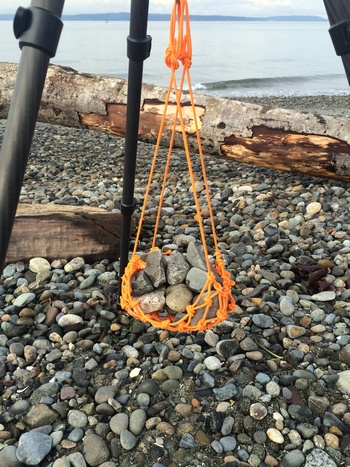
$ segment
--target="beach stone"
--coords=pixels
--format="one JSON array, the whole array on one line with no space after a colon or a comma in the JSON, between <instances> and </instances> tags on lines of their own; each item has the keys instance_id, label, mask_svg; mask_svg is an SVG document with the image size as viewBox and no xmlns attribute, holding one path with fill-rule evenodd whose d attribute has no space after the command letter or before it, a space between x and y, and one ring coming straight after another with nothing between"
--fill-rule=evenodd
<instances>
[{"instance_id":1,"label":"beach stone","mask_svg":"<svg viewBox=\"0 0 350 467\"><path fill-rule=\"evenodd\" d=\"M242 340L239 344L240 348L245 352L249 352L258 350L259 347L258 346L251 337L246 337L246 338Z\"/></svg>"},{"instance_id":2,"label":"beach stone","mask_svg":"<svg viewBox=\"0 0 350 467\"><path fill-rule=\"evenodd\" d=\"M304 464L305 460L305 456L303 452L297 449L296 449L289 452L282 458L281 462L281 466L284 467L302 467Z\"/></svg>"},{"instance_id":3,"label":"beach stone","mask_svg":"<svg viewBox=\"0 0 350 467\"><path fill-rule=\"evenodd\" d=\"M265 406L263 404L259 403L255 403L250 406L250 416L255 420L261 420L267 416L267 410Z\"/></svg>"},{"instance_id":4,"label":"beach stone","mask_svg":"<svg viewBox=\"0 0 350 467\"><path fill-rule=\"evenodd\" d=\"M183 376L183 371L180 367L172 365L165 367L163 370L164 375L169 379L172 380L181 380Z\"/></svg>"},{"instance_id":5,"label":"beach stone","mask_svg":"<svg viewBox=\"0 0 350 467\"><path fill-rule=\"evenodd\" d=\"M67 439L76 443L80 441L81 441L84 436L84 431L80 428L74 428L69 434L67 438Z\"/></svg>"},{"instance_id":6,"label":"beach stone","mask_svg":"<svg viewBox=\"0 0 350 467\"><path fill-rule=\"evenodd\" d=\"M110 419L110 427L114 434L120 435L122 431L127 429L129 425L129 418L127 414L123 413L119 413L115 415Z\"/></svg>"},{"instance_id":7,"label":"beach stone","mask_svg":"<svg viewBox=\"0 0 350 467\"><path fill-rule=\"evenodd\" d=\"M163 255L161 251L157 249L148 253L146 260L145 272L153 284L154 288L158 288L166 283L165 265L165 261Z\"/></svg>"},{"instance_id":8,"label":"beach stone","mask_svg":"<svg viewBox=\"0 0 350 467\"><path fill-rule=\"evenodd\" d=\"M271 394L269 395L273 397L277 397L280 395L281 391L281 389L279 385L274 381L269 381L266 385L266 390L267 394Z\"/></svg>"},{"instance_id":9,"label":"beach stone","mask_svg":"<svg viewBox=\"0 0 350 467\"><path fill-rule=\"evenodd\" d=\"M113 281L116 279L116 272L114 271L107 271L105 272L100 274L97 278L98 284L103 286L107 286Z\"/></svg>"},{"instance_id":10,"label":"beach stone","mask_svg":"<svg viewBox=\"0 0 350 467\"><path fill-rule=\"evenodd\" d=\"M324 397L316 396L310 396L308 399L308 406L314 415L318 416L322 416L325 413L328 408L330 404L328 399Z\"/></svg>"},{"instance_id":11,"label":"beach stone","mask_svg":"<svg viewBox=\"0 0 350 467\"><path fill-rule=\"evenodd\" d=\"M50 383L42 384L41 386L34 390L30 397L31 403L34 405L38 405L41 399L46 396L52 396L58 393L60 389L60 384L57 382L54 382ZM34 346L35 344L37 342L34 342Z\"/></svg>"},{"instance_id":12,"label":"beach stone","mask_svg":"<svg viewBox=\"0 0 350 467\"><path fill-rule=\"evenodd\" d=\"M10 353L13 353L18 356L23 356L24 354L24 346L23 344L18 342L11 343L9 347Z\"/></svg>"},{"instance_id":13,"label":"beach stone","mask_svg":"<svg viewBox=\"0 0 350 467\"><path fill-rule=\"evenodd\" d=\"M262 314L252 315L252 320L255 325L261 328L265 329L273 327L273 321L271 317L267 315Z\"/></svg>"},{"instance_id":14,"label":"beach stone","mask_svg":"<svg viewBox=\"0 0 350 467\"><path fill-rule=\"evenodd\" d=\"M183 283L185 280L188 273L190 269L190 265L189 264L184 257L180 252L174 251L170 256L167 264L167 268L166 273L167 283L171 286Z\"/></svg>"},{"instance_id":15,"label":"beach stone","mask_svg":"<svg viewBox=\"0 0 350 467\"><path fill-rule=\"evenodd\" d=\"M339 353L339 357L340 361L344 362L348 366L350 366L350 344L347 344L341 349Z\"/></svg>"},{"instance_id":16,"label":"beach stone","mask_svg":"<svg viewBox=\"0 0 350 467\"><path fill-rule=\"evenodd\" d=\"M211 442L211 446L214 451L218 454L221 454L223 451L223 447L221 443L217 440L215 440Z\"/></svg>"},{"instance_id":17,"label":"beach stone","mask_svg":"<svg viewBox=\"0 0 350 467\"><path fill-rule=\"evenodd\" d=\"M185 279L186 279L186 284L188 288L194 292L198 293L201 292L207 281L207 272L201 269L196 267L192 267L189 271Z\"/></svg>"},{"instance_id":18,"label":"beach stone","mask_svg":"<svg viewBox=\"0 0 350 467\"><path fill-rule=\"evenodd\" d=\"M51 269L51 266L49 262L44 258L39 257L35 257L35 258L30 259L29 264L29 270L35 273L39 273L42 271Z\"/></svg>"},{"instance_id":19,"label":"beach stone","mask_svg":"<svg viewBox=\"0 0 350 467\"><path fill-rule=\"evenodd\" d=\"M45 458L50 451L52 447L52 439L49 435L42 433L38 431L31 431L21 435L19 439L19 444L16 453L18 460L26 465L35 466L39 465L41 461Z\"/></svg>"},{"instance_id":20,"label":"beach stone","mask_svg":"<svg viewBox=\"0 0 350 467\"><path fill-rule=\"evenodd\" d=\"M230 435L234 426L235 421L234 417L230 416L227 416L223 421L221 429L221 434L225 436L226 436ZM218 411L219 413L219 410L217 410ZM216 408L218 409L218 407Z\"/></svg>"},{"instance_id":21,"label":"beach stone","mask_svg":"<svg viewBox=\"0 0 350 467\"><path fill-rule=\"evenodd\" d=\"M339 373L338 374L338 379L335 384L336 387L342 391L347 394L350 394L350 370L346 370Z\"/></svg>"},{"instance_id":22,"label":"beach stone","mask_svg":"<svg viewBox=\"0 0 350 467\"><path fill-rule=\"evenodd\" d=\"M110 456L106 443L101 437L92 433L83 438L83 454L86 461L91 467L95 467L100 465L108 460Z\"/></svg>"},{"instance_id":23,"label":"beach stone","mask_svg":"<svg viewBox=\"0 0 350 467\"><path fill-rule=\"evenodd\" d=\"M131 284L132 292L133 296L138 297L145 294L152 292L154 289L153 285L150 279L144 270L141 270L133 276L132 275Z\"/></svg>"},{"instance_id":24,"label":"beach stone","mask_svg":"<svg viewBox=\"0 0 350 467\"><path fill-rule=\"evenodd\" d=\"M309 422L312 416L311 410L308 407L302 406L295 404L291 404L288 408L288 412L291 417L296 420L304 423Z\"/></svg>"},{"instance_id":25,"label":"beach stone","mask_svg":"<svg viewBox=\"0 0 350 467\"><path fill-rule=\"evenodd\" d=\"M219 340L219 336L211 329L209 329L205 334L204 339L207 344L211 347L215 347L217 344Z\"/></svg>"},{"instance_id":26,"label":"beach stone","mask_svg":"<svg viewBox=\"0 0 350 467\"><path fill-rule=\"evenodd\" d=\"M185 284L179 284L177 285L172 285L166 289L166 299L165 304L173 311L182 313L186 311L186 307L192 303L193 294L188 288Z\"/></svg>"},{"instance_id":27,"label":"beach stone","mask_svg":"<svg viewBox=\"0 0 350 467\"><path fill-rule=\"evenodd\" d=\"M3 448L0 452L0 466L9 467L25 467L25 464L20 461L17 457L16 454L17 448L14 446L8 445Z\"/></svg>"},{"instance_id":28,"label":"beach stone","mask_svg":"<svg viewBox=\"0 0 350 467\"><path fill-rule=\"evenodd\" d=\"M306 206L306 210L307 214L313 215L317 214L321 211L322 207L321 203L317 202L311 202Z\"/></svg>"},{"instance_id":29,"label":"beach stone","mask_svg":"<svg viewBox=\"0 0 350 467\"><path fill-rule=\"evenodd\" d=\"M192 242L196 242L196 238L193 235L181 234L177 236L175 240L176 245L180 247L186 247Z\"/></svg>"},{"instance_id":30,"label":"beach stone","mask_svg":"<svg viewBox=\"0 0 350 467\"><path fill-rule=\"evenodd\" d=\"M45 404L38 404L40 405L33 406L25 416L23 419L24 423L32 429L43 426L52 424L56 421L58 417L58 413Z\"/></svg>"},{"instance_id":31,"label":"beach stone","mask_svg":"<svg viewBox=\"0 0 350 467\"><path fill-rule=\"evenodd\" d=\"M311 453L306 456L304 467L316 467L323 466L332 467L336 467L336 464L326 452L322 450L318 449L314 449Z\"/></svg>"},{"instance_id":32,"label":"beach stone","mask_svg":"<svg viewBox=\"0 0 350 467\"><path fill-rule=\"evenodd\" d=\"M140 303L140 307L142 311L146 314L162 310L166 302L165 295L165 288L160 288L152 292L143 295L139 297Z\"/></svg>"},{"instance_id":33,"label":"beach stone","mask_svg":"<svg viewBox=\"0 0 350 467\"><path fill-rule=\"evenodd\" d=\"M8 412L17 415L19 415L25 412L29 409L30 405L29 401L25 400L17 400L8 410Z\"/></svg>"},{"instance_id":34,"label":"beach stone","mask_svg":"<svg viewBox=\"0 0 350 467\"><path fill-rule=\"evenodd\" d=\"M76 452L69 454L67 457L69 464L69 466L74 467L87 467L87 465L83 456L81 452Z\"/></svg>"},{"instance_id":35,"label":"beach stone","mask_svg":"<svg viewBox=\"0 0 350 467\"><path fill-rule=\"evenodd\" d=\"M281 313L285 316L292 316L294 313L295 309L294 304L287 298L289 297L283 297L280 302L280 307Z\"/></svg>"},{"instance_id":36,"label":"beach stone","mask_svg":"<svg viewBox=\"0 0 350 467\"><path fill-rule=\"evenodd\" d=\"M149 380L144 380L140 385L138 389L138 390L140 394L143 393L147 394L151 396L155 396L159 391L159 387L157 383L151 379L147 379Z\"/></svg>"},{"instance_id":37,"label":"beach stone","mask_svg":"<svg viewBox=\"0 0 350 467\"><path fill-rule=\"evenodd\" d=\"M227 383L226 385L221 388L214 388L213 390L216 400L220 401L224 401L232 399L237 395L237 387L232 383Z\"/></svg>"},{"instance_id":38,"label":"beach stone","mask_svg":"<svg viewBox=\"0 0 350 467\"><path fill-rule=\"evenodd\" d=\"M302 336L306 333L306 329L300 326L292 325L288 325L286 328L288 336L291 339L296 339Z\"/></svg>"},{"instance_id":39,"label":"beach stone","mask_svg":"<svg viewBox=\"0 0 350 467\"><path fill-rule=\"evenodd\" d=\"M216 350L219 355L225 358L229 358L229 357L233 356L239 347L239 343L236 340L232 339L226 339L228 340L223 340L218 342L216 346Z\"/></svg>"},{"instance_id":40,"label":"beach stone","mask_svg":"<svg viewBox=\"0 0 350 467\"><path fill-rule=\"evenodd\" d=\"M208 356L210 357L205 358L203 362L203 363L207 369L211 371L215 371L221 368L222 364L220 360L217 357L213 356Z\"/></svg>"},{"instance_id":41,"label":"beach stone","mask_svg":"<svg viewBox=\"0 0 350 467\"><path fill-rule=\"evenodd\" d=\"M91 274L80 283L79 287L82 291L83 290L87 289L93 286L95 282L97 277L95 274Z\"/></svg>"},{"instance_id":42,"label":"beach stone","mask_svg":"<svg viewBox=\"0 0 350 467\"><path fill-rule=\"evenodd\" d=\"M17 271L16 264L13 263L6 265L2 272L2 274L5 279L8 278L12 277L16 272Z\"/></svg>"},{"instance_id":43,"label":"beach stone","mask_svg":"<svg viewBox=\"0 0 350 467\"><path fill-rule=\"evenodd\" d=\"M284 246L281 244L276 244L271 247L267 249L267 254L276 255L277 255L281 254L284 250Z\"/></svg>"},{"instance_id":44,"label":"beach stone","mask_svg":"<svg viewBox=\"0 0 350 467\"><path fill-rule=\"evenodd\" d=\"M50 326L56 322L56 318L60 311L58 308L54 307L50 306L52 307L49 307L46 313L46 318L44 322L45 325Z\"/></svg>"},{"instance_id":45,"label":"beach stone","mask_svg":"<svg viewBox=\"0 0 350 467\"><path fill-rule=\"evenodd\" d=\"M87 425L88 421L87 415L83 412L82 411L73 409L68 412L67 416L67 420L70 425L75 428L83 428Z\"/></svg>"},{"instance_id":46,"label":"beach stone","mask_svg":"<svg viewBox=\"0 0 350 467\"><path fill-rule=\"evenodd\" d=\"M182 435L182 436L179 443L180 448L187 450L193 449L195 444L195 440L194 436L190 433L186 433Z\"/></svg>"},{"instance_id":47,"label":"beach stone","mask_svg":"<svg viewBox=\"0 0 350 467\"><path fill-rule=\"evenodd\" d=\"M311 300L325 302L334 300L336 297L336 293L333 291L322 291L324 292L320 292L311 296Z\"/></svg>"},{"instance_id":48,"label":"beach stone","mask_svg":"<svg viewBox=\"0 0 350 467\"><path fill-rule=\"evenodd\" d=\"M81 316L74 314L69 313L64 315L59 318L57 323L60 327L65 328L69 326L79 325L83 324L83 319Z\"/></svg>"},{"instance_id":49,"label":"beach stone","mask_svg":"<svg viewBox=\"0 0 350 467\"><path fill-rule=\"evenodd\" d=\"M280 431L274 428L269 428L267 431L267 435L269 439L277 444L283 444L284 442L284 437Z\"/></svg>"},{"instance_id":50,"label":"beach stone","mask_svg":"<svg viewBox=\"0 0 350 467\"><path fill-rule=\"evenodd\" d=\"M77 271L83 268L85 264L85 260L81 257L75 257L64 266L64 271L67 273L69 273Z\"/></svg>"},{"instance_id":51,"label":"beach stone","mask_svg":"<svg viewBox=\"0 0 350 467\"><path fill-rule=\"evenodd\" d=\"M207 267L202 245L196 242L190 242L188 245L187 250L187 254L186 258L189 264L193 267L199 268L200 269L204 271L207 271Z\"/></svg>"},{"instance_id":52,"label":"beach stone","mask_svg":"<svg viewBox=\"0 0 350 467\"><path fill-rule=\"evenodd\" d=\"M129 451L135 447L137 443L137 439L129 430L125 429L121 432L120 437L120 441L121 445L124 449Z\"/></svg>"},{"instance_id":53,"label":"beach stone","mask_svg":"<svg viewBox=\"0 0 350 467\"><path fill-rule=\"evenodd\" d=\"M35 300L35 294L31 292L27 292L20 295L13 301L13 305L16 307L22 308L28 305Z\"/></svg>"},{"instance_id":54,"label":"beach stone","mask_svg":"<svg viewBox=\"0 0 350 467\"><path fill-rule=\"evenodd\" d=\"M111 398L114 399L118 391L118 390L117 386L103 386L98 388L95 394L95 399L96 403L100 404L106 402Z\"/></svg>"},{"instance_id":55,"label":"beach stone","mask_svg":"<svg viewBox=\"0 0 350 467\"><path fill-rule=\"evenodd\" d=\"M223 451L226 452L235 450L235 449L237 445L237 441L235 437L231 436L225 436L221 438L220 439L219 441L223 448Z\"/></svg>"},{"instance_id":56,"label":"beach stone","mask_svg":"<svg viewBox=\"0 0 350 467\"><path fill-rule=\"evenodd\" d=\"M136 409L131 413L129 421L129 428L130 432L136 436L140 435L144 429L147 418L147 416L146 412L142 409Z\"/></svg>"},{"instance_id":57,"label":"beach stone","mask_svg":"<svg viewBox=\"0 0 350 467\"><path fill-rule=\"evenodd\" d=\"M246 357L250 360L255 361L259 361L263 358L263 354L259 351L249 351L251 352L246 352Z\"/></svg>"}]
</instances>

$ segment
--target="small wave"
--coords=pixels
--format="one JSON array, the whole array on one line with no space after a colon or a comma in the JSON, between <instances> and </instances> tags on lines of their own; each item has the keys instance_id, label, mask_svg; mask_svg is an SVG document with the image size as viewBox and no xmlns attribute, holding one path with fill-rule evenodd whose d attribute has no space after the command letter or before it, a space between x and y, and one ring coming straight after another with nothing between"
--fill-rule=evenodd
<instances>
[{"instance_id":1,"label":"small wave","mask_svg":"<svg viewBox=\"0 0 350 467\"><path fill-rule=\"evenodd\" d=\"M249 78L244 79L221 81L205 83L200 83L196 84L196 89L219 90L243 88L248 89L259 89L269 87L282 86L286 86L289 84L300 84L310 82L328 81L341 78L343 76L339 74L331 74L327 75L294 76L283 77L285 76L277 77Z\"/></svg>"},{"instance_id":2,"label":"small wave","mask_svg":"<svg viewBox=\"0 0 350 467\"><path fill-rule=\"evenodd\" d=\"M256 96L254 97L292 95L311 95L328 94L333 95L348 94L347 87L344 87L345 80L344 75L338 74L326 74L324 75L267 77L259 78L248 78L244 79L220 81L196 84L195 92L220 97Z\"/></svg>"}]
</instances>

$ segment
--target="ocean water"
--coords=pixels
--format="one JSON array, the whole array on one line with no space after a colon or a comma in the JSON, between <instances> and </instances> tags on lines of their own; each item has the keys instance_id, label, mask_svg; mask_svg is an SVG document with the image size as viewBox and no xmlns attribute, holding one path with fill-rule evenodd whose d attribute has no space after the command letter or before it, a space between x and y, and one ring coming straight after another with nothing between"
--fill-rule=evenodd
<instances>
[{"instance_id":1,"label":"ocean water","mask_svg":"<svg viewBox=\"0 0 350 467\"><path fill-rule=\"evenodd\" d=\"M193 52L191 72L192 84L196 92L224 97L304 95L331 94L349 94L349 87L341 60L335 53L328 31L328 22L192 22L191 27ZM67 21L64 27L56 56L52 59L52 63L68 66L80 71L123 78L127 78L128 62L126 55L126 39L129 28L129 22L75 22ZM167 22L149 21L148 32L152 37L152 47L151 56L144 63L144 82L167 87L169 80L169 70L164 62L165 50L168 44L169 26ZM12 34L12 21L0 21L0 62L19 62L20 52L17 41Z\"/></svg>"}]
</instances>

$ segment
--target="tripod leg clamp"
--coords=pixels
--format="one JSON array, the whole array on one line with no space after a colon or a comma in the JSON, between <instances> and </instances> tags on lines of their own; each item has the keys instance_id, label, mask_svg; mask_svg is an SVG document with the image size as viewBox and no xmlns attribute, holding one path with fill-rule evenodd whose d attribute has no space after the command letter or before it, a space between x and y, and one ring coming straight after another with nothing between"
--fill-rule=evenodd
<instances>
[{"instance_id":1,"label":"tripod leg clamp","mask_svg":"<svg viewBox=\"0 0 350 467\"><path fill-rule=\"evenodd\" d=\"M126 204L121 201L120 206L120 210L123 216L126 216L131 217L134 212L136 208L137 203L136 199L134 199L132 204L130 205Z\"/></svg>"},{"instance_id":2,"label":"tripod leg clamp","mask_svg":"<svg viewBox=\"0 0 350 467\"><path fill-rule=\"evenodd\" d=\"M345 20L337 23L332 26L329 30L330 35L337 55L342 56L350 53L350 20Z\"/></svg>"},{"instance_id":3,"label":"tripod leg clamp","mask_svg":"<svg viewBox=\"0 0 350 467\"><path fill-rule=\"evenodd\" d=\"M40 50L45 53L51 58L55 56L59 40L63 26L61 19L50 11L39 7L30 7L28 8L18 7L14 20L13 27L15 37L19 40L19 46L21 50L23 46L29 46Z\"/></svg>"},{"instance_id":4,"label":"tripod leg clamp","mask_svg":"<svg viewBox=\"0 0 350 467\"><path fill-rule=\"evenodd\" d=\"M127 56L131 61L141 62L147 59L150 55L151 48L151 44L152 38L148 34L145 39L139 40L133 38L129 35L127 38Z\"/></svg>"}]
</instances>

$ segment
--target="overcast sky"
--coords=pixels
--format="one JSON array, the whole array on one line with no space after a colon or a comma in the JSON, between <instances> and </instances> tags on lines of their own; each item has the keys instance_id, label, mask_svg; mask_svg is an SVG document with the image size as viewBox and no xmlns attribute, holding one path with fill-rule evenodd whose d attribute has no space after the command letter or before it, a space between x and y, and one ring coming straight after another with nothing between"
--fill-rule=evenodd
<instances>
[{"instance_id":1,"label":"overcast sky","mask_svg":"<svg viewBox=\"0 0 350 467\"><path fill-rule=\"evenodd\" d=\"M316 15L326 17L323 0L188 0L190 14L201 14L206 15L215 14L220 15L253 16L290 15ZM129 11L131 0L65 0L64 13L68 14L85 13L103 13ZM31 0L0 0L0 13L14 13L19 6L27 7L31 4ZM170 13L175 0L149 0L149 11L153 13Z\"/></svg>"}]
</instances>

